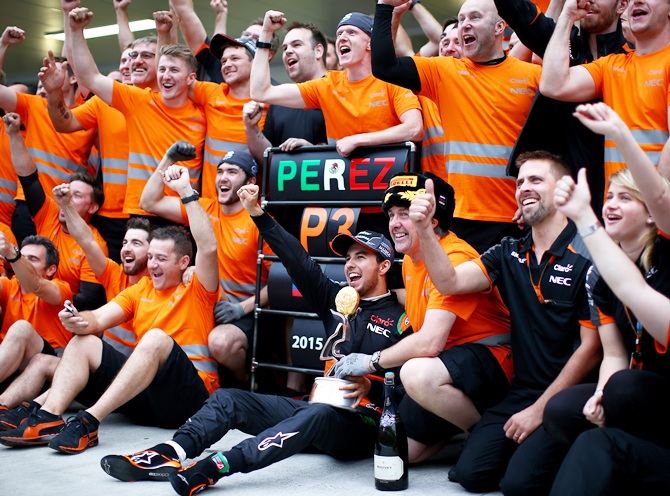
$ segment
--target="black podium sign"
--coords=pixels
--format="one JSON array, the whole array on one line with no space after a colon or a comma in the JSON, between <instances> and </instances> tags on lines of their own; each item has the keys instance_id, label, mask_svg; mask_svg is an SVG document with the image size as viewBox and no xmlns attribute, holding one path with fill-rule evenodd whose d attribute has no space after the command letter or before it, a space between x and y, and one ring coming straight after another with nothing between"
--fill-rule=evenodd
<instances>
[{"instance_id":1,"label":"black podium sign","mask_svg":"<svg viewBox=\"0 0 670 496\"><path fill-rule=\"evenodd\" d=\"M269 149L266 164L270 164L267 180L266 199L273 202L313 202L323 204L330 202L345 205L349 202L380 202L383 192L388 188L389 180L394 174L407 170L407 165L414 146L404 145L395 145L370 148L358 148L350 157L341 157L332 146L303 147L291 152L282 152L275 148Z\"/></svg>"}]
</instances>

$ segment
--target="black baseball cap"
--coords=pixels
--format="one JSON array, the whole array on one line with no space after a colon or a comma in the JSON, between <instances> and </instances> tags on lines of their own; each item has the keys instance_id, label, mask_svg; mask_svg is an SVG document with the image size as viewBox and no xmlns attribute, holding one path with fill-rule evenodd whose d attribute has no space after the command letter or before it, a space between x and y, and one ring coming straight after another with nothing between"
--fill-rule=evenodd
<instances>
[{"instance_id":1,"label":"black baseball cap","mask_svg":"<svg viewBox=\"0 0 670 496\"><path fill-rule=\"evenodd\" d=\"M223 34L216 34L212 39L210 43L210 52L219 60L220 60L225 49L230 46L237 46L244 47L254 58L256 51L256 45L254 40L250 38L239 38L235 39Z\"/></svg>"},{"instance_id":2,"label":"black baseball cap","mask_svg":"<svg viewBox=\"0 0 670 496\"><path fill-rule=\"evenodd\" d=\"M249 175L253 177L256 177L258 171L258 167L256 162L248 152L240 151L230 151L220 159L219 166L223 163L228 163L239 166L243 170Z\"/></svg>"},{"instance_id":3,"label":"black baseball cap","mask_svg":"<svg viewBox=\"0 0 670 496\"><path fill-rule=\"evenodd\" d=\"M437 175L429 172L420 173L400 172L391 177L387 190L385 191L382 203L382 209L388 216L388 210L394 206L409 207L412 201L418 194L422 194L426 192L425 187L426 179L432 179L433 181L436 200L436 211L434 217L441 228L448 230L451 224L455 207L455 195L453 187Z\"/></svg>"},{"instance_id":4,"label":"black baseball cap","mask_svg":"<svg viewBox=\"0 0 670 496\"><path fill-rule=\"evenodd\" d=\"M332 250L337 254L344 257L352 244L356 243L381 255L386 260L393 262L394 256L394 250L390 241L382 234L372 231L367 230L359 232L355 237L347 233L341 233L334 237L330 244Z\"/></svg>"}]
</instances>

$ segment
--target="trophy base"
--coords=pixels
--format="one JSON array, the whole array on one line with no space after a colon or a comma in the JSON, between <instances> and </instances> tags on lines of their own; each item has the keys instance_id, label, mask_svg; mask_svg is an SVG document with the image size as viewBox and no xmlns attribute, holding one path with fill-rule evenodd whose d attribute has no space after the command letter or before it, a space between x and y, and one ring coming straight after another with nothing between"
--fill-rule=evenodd
<instances>
[{"instance_id":1,"label":"trophy base","mask_svg":"<svg viewBox=\"0 0 670 496\"><path fill-rule=\"evenodd\" d=\"M341 386L351 384L351 381L330 377L316 377L309 398L309 403L321 403L351 411L356 411L352 406L355 402L355 398L344 398L343 396L351 391L347 390L339 390Z\"/></svg>"}]
</instances>

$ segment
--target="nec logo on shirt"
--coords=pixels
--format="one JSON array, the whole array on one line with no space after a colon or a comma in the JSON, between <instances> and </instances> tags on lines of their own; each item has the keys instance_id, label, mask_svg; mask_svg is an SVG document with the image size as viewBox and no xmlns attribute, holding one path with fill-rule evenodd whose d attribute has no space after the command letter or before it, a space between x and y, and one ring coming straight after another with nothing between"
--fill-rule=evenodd
<instances>
[{"instance_id":1,"label":"nec logo on shirt","mask_svg":"<svg viewBox=\"0 0 670 496\"><path fill-rule=\"evenodd\" d=\"M664 79L657 79L653 80L649 80L645 81L644 86L647 87L663 87L665 86Z\"/></svg>"},{"instance_id":2,"label":"nec logo on shirt","mask_svg":"<svg viewBox=\"0 0 670 496\"><path fill-rule=\"evenodd\" d=\"M552 283L556 284L570 287L571 285L572 278L568 278L560 276L550 275L549 280L550 283Z\"/></svg>"}]
</instances>

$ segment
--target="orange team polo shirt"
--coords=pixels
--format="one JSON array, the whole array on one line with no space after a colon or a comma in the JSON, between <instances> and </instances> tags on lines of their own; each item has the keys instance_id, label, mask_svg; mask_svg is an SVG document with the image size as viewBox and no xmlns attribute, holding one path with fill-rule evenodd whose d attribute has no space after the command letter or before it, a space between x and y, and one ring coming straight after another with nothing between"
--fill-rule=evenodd
<instances>
[{"instance_id":1,"label":"orange team polo shirt","mask_svg":"<svg viewBox=\"0 0 670 496\"><path fill-rule=\"evenodd\" d=\"M98 282L105 288L107 302L110 301L118 295L123 290L132 285L130 278L124 271L121 265L108 258L107 265L98 278ZM133 320L131 319L114 327L105 330L104 336L111 345L126 356L130 354L134 348L136 343L136 337L133 328Z\"/></svg>"},{"instance_id":2,"label":"orange team polo shirt","mask_svg":"<svg viewBox=\"0 0 670 496\"><path fill-rule=\"evenodd\" d=\"M129 142L128 176L125 207L124 212L128 214L150 215L139 207L140 197L146 183L169 147L179 140L187 141L196 147L197 153L196 158L178 163L188 169L193 187L199 191L202 166L202 152L205 136L205 120L203 110L189 100L182 107L176 108L169 107L164 104L160 93L148 89L141 89L114 81L112 106L125 115ZM170 196L179 196L173 191L165 187L165 195Z\"/></svg>"},{"instance_id":3,"label":"orange team polo shirt","mask_svg":"<svg viewBox=\"0 0 670 496\"><path fill-rule=\"evenodd\" d=\"M156 328L160 329L173 338L182 348L198 371L199 375L210 394L218 388L218 363L209 355L208 342L208 335L214 326L213 308L220 296L220 288L211 293L206 291L194 273L192 281L186 287L181 283L175 287L160 291L155 289L151 278L144 278L138 283L127 288L118 295L112 301L120 306L128 319L134 319L134 330L138 343L149 330Z\"/></svg>"},{"instance_id":4,"label":"orange team polo shirt","mask_svg":"<svg viewBox=\"0 0 670 496\"><path fill-rule=\"evenodd\" d=\"M670 45L656 52L640 56L635 51L625 54L614 54L600 58L584 66L590 73L596 86L597 95L602 96L604 102L614 109L631 130L641 148L645 151L654 164L658 164L663 147L670 136L668 132L668 105L670 105L670 96L668 92L670 75ZM605 177L607 178L613 173L626 167L625 161L612 140L605 138Z\"/></svg>"},{"instance_id":5,"label":"orange team polo shirt","mask_svg":"<svg viewBox=\"0 0 670 496\"><path fill-rule=\"evenodd\" d=\"M305 104L305 108L320 108L324 115L328 140L332 144L337 140L352 135L383 130L401 123L399 117L409 110L421 108L417 98L411 91L375 78L372 74L359 81L348 81L346 71L330 71L322 78L297 84Z\"/></svg>"},{"instance_id":6,"label":"orange team polo shirt","mask_svg":"<svg viewBox=\"0 0 670 496\"><path fill-rule=\"evenodd\" d=\"M424 96L419 96L419 101L422 107L424 124L424 135L421 150L421 168L422 172L430 172L435 174L448 182L448 176L446 167L445 150L445 138L441 120L438 108L434 101Z\"/></svg>"},{"instance_id":7,"label":"orange team polo shirt","mask_svg":"<svg viewBox=\"0 0 670 496\"><path fill-rule=\"evenodd\" d=\"M233 301L238 303L255 294L258 252L259 230L244 209L234 214L224 214L218 201L210 198L202 198L200 203L210 220L217 239L217 247L219 271L219 277L225 294ZM271 262L264 259L262 265L261 282L266 283ZM181 205L184 225L188 225L188 219L184 205ZM273 254L266 242L263 242L263 254Z\"/></svg>"},{"instance_id":8,"label":"orange team polo shirt","mask_svg":"<svg viewBox=\"0 0 670 496\"><path fill-rule=\"evenodd\" d=\"M4 123L0 118L0 222L10 225L15 206L15 198L17 193L18 183L18 179L11 160L9 137L6 132ZM21 132L25 137L25 133Z\"/></svg>"},{"instance_id":9,"label":"orange team polo shirt","mask_svg":"<svg viewBox=\"0 0 670 496\"><path fill-rule=\"evenodd\" d=\"M50 239L56 247L60 255L60 263L54 278L62 279L69 284L74 294L79 293L81 281L99 283L87 260L84 251L70 234L65 232L58 218L59 208L53 199L47 197L44 204L33 220L36 226L37 234ZM108 251L106 243L95 227L89 225L97 243L108 257Z\"/></svg>"},{"instance_id":10,"label":"orange team polo shirt","mask_svg":"<svg viewBox=\"0 0 670 496\"><path fill-rule=\"evenodd\" d=\"M430 279L423 260L414 265L409 256L404 256L402 270L406 291L406 299L405 308L413 328L418 332L423 325L426 311L430 309L446 310L455 314L456 318L448 337L445 348L510 332L509 313L497 290L459 295L442 295L435 287ZM440 240L440 244L449 257L451 263L455 266L478 257L478 253L468 244L451 232ZM491 350L505 370L509 378L511 378L511 361L507 359L510 351L505 347L492 346Z\"/></svg>"},{"instance_id":11,"label":"orange team polo shirt","mask_svg":"<svg viewBox=\"0 0 670 496\"><path fill-rule=\"evenodd\" d=\"M238 100L230 95L230 87L225 83L218 84L210 82L195 81L194 101L204 109L207 125L207 134L205 142L202 177L202 198L217 198L217 192L215 184L218 164L223 156L230 151L244 151L249 152L242 115L243 106L252 99ZM263 129L267 110L267 106L263 111L259 127Z\"/></svg>"},{"instance_id":12,"label":"orange team polo shirt","mask_svg":"<svg viewBox=\"0 0 670 496\"><path fill-rule=\"evenodd\" d=\"M4 233L8 241L14 246L18 246L17 241L9 225L5 224L4 222L0 222L0 232ZM0 274L4 274L5 263L3 257L0 257Z\"/></svg>"},{"instance_id":13,"label":"orange team polo shirt","mask_svg":"<svg viewBox=\"0 0 670 496\"><path fill-rule=\"evenodd\" d=\"M38 96L18 93L16 110L26 128L25 143L30 154L37 167L40 181L47 196L51 198L53 188L57 185L70 181L70 176L76 172L87 172L95 178L96 170L88 164L89 153L96 139L96 131L92 129L79 131L72 133L60 133L55 130L48 114L47 100ZM22 189L19 184L17 199L24 200Z\"/></svg>"},{"instance_id":14,"label":"orange team polo shirt","mask_svg":"<svg viewBox=\"0 0 670 496\"><path fill-rule=\"evenodd\" d=\"M539 84L541 67L509 57L502 63L492 66L477 65L468 59L456 59L452 57L413 57L421 79L422 89L420 93L436 102L440 112L445 138L445 153L449 183L454 187L456 200L455 217L474 220L500 222L510 222L517 208L514 197L516 181L506 175L506 166L513 147L526 118Z\"/></svg>"},{"instance_id":15,"label":"orange team polo shirt","mask_svg":"<svg viewBox=\"0 0 670 496\"><path fill-rule=\"evenodd\" d=\"M62 350L74 335L64 329L57 314L63 307L65 300L71 300L73 294L68 284L64 281L55 278L51 280L60 289L61 299L59 305L52 305L38 297L34 293L22 294L17 278L8 279L3 276L0 280L0 304L3 310L3 321L0 330L0 342L4 338L9 327L18 320L27 320L39 334L56 350Z\"/></svg>"},{"instance_id":16,"label":"orange team polo shirt","mask_svg":"<svg viewBox=\"0 0 670 496\"><path fill-rule=\"evenodd\" d=\"M122 113L106 104L100 97L94 96L82 105L72 110L73 114L84 129L98 129L97 152L101 163L104 195L106 200L97 213L99 216L111 218L128 218L128 214L123 212L126 193L128 169L128 137L125 118Z\"/></svg>"}]
</instances>

